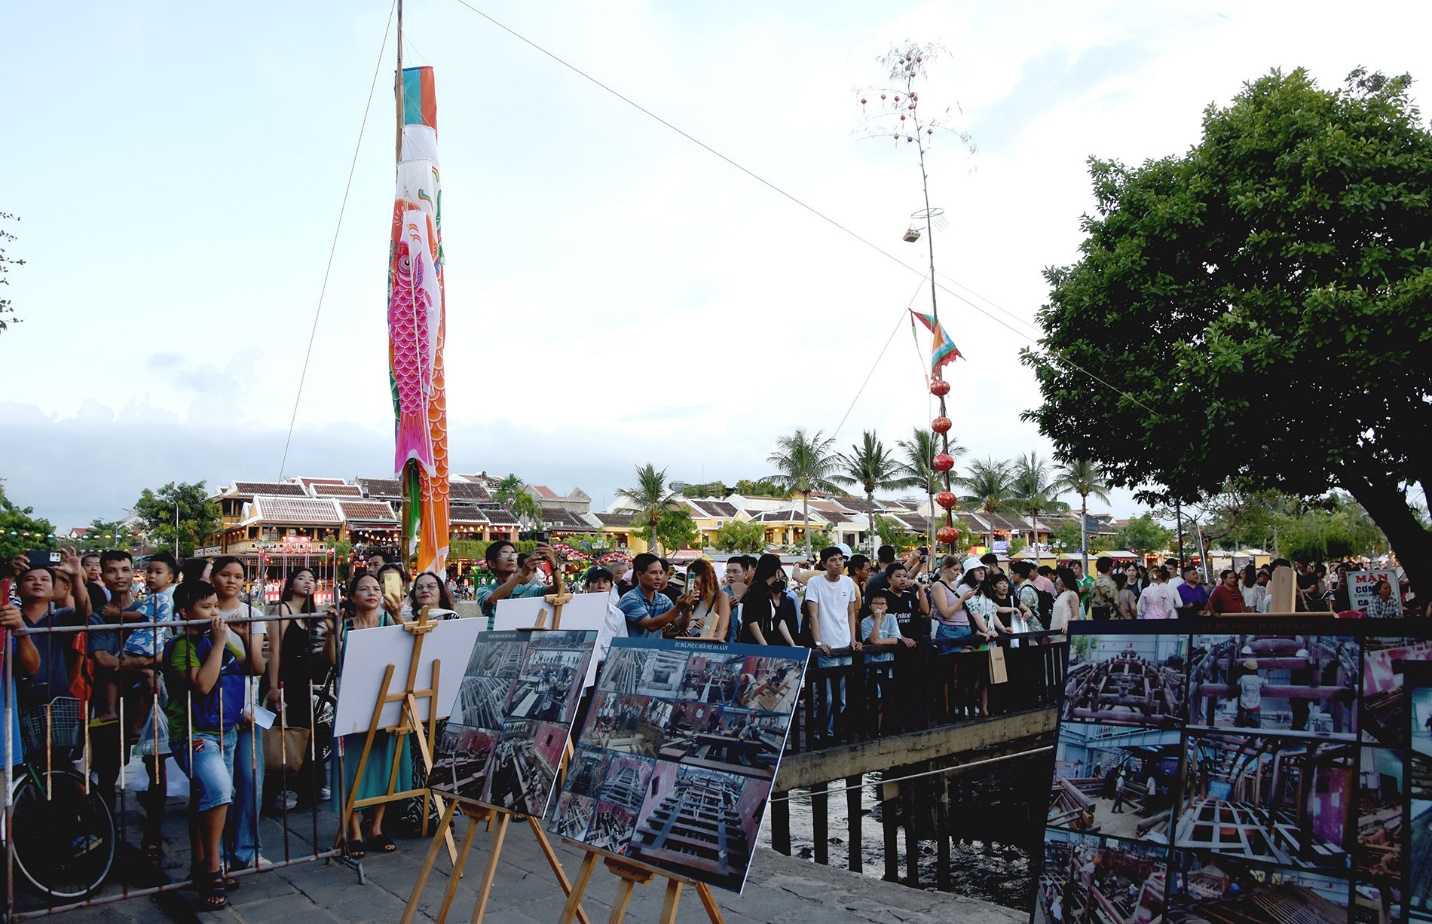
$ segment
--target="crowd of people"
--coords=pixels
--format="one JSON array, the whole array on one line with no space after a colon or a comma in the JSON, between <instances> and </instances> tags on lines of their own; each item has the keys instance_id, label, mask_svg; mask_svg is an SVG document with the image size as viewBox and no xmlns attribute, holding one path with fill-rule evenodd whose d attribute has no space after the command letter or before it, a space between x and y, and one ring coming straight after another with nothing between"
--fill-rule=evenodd
<instances>
[{"instance_id":1,"label":"crowd of people","mask_svg":"<svg viewBox=\"0 0 1432 924\"><path fill-rule=\"evenodd\" d=\"M167 755L191 781L193 871L208 907L223 907L236 883L226 870L265 865L257 817L265 802L265 753L258 727L307 730L293 741L306 753L268 784L269 804L284 810L333 801L334 790L363 799L389 791L389 768L399 766L398 789L410 788L415 768L397 753L398 739L380 732L363 777L356 776L356 761L326 764L313 691L341 674L343 644L351 632L408 621L425 611L433 620L457 617L451 582L431 572L413 576L391 555L375 550L348 583L340 605L319 601L318 574L303 566L281 576L251 575L237 556L180 561L162 550L147 559L139 582L130 552L113 550L95 554L61 553L58 562L38 564L28 555L11 561L11 597L0 610L0 626L30 630L11 645L14 714L34 714L61 696L87 703L95 778L102 796L111 800L130 745L149 737L141 850L153 862L161 859ZM932 555L923 546L900 555L888 544L872 560L844 546L830 546L805 565L787 565L775 554L733 556L721 566L700 558L683 570L655 554L640 553L619 573L597 565L580 576L581 591L607 594L607 619L598 638L599 661L615 637L659 637L807 648L821 675L815 687L815 740L833 736L846 706L845 668L863 668L876 697L872 723L882 729L894 662L913 649L938 655L1003 645L1034 646L1061 641L1068 623L1082 619L1158 619L1269 611L1274 569L1292 568L1298 611L1349 611L1349 564L1272 562L1223 572L1211 589L1197 566L1126 564L1098 556L1094 575L1085 575L1078 560L1055 567L995 556ZM499 601L548 595L564 563L546 543L524 556L512 542L496 541L484 553L493 580L473 589L477 608L491 629ZM380 805L353 814L344 833L349 855L396 851ZM1364 614L1375 619L1422 614L1426 606L1384 580ZM987 715L989 676L975 671L963 680L969 715ZM354 754L362 750L362 735L345 745Z\"/></svg>"}]
</instances>

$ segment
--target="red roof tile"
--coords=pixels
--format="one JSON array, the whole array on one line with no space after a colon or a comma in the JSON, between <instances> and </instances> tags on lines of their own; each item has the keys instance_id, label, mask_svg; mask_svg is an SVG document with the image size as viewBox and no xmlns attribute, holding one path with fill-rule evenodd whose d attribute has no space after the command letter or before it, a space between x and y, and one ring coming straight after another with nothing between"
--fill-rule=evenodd
<instances>
[{"instance_id":1,"label":"red roof tile","mask_svg":"<svg viewBox=\"0 0 1432 924\"><path fill-rule=\"evenodd\" d=\"M310 498L306 496L301 497L257 495L252 502L252 517L263 523L303 525L341 525L342 519L332 500Z\"/></svg>"},{"instance_id":2,"label":"red roof tile","mask_svg":"<svg viewBox=\"0 0 1432 924\"><path fill-rule=\"evenodd\" d=\"M346 521L375 521L396 522L396 516L391 506L387 502L368 499L352 499L344 498L336 501Z\"/></svg>"},{"instance_id":3,"label":"red roof tile","mask_svg":"<svg viewBox=\"0 0 1432 924\"><path fill-rule=\"evenodd\" d=\"M362 493L360 488L356 485L342 484L318 483L313 486L315 495L319 497L337 496L352 497L361 497Z\"/></svg>"},{"instance_id":4,"label":"red roof tile","mask_svg":"<svg viewBox=\"0 0 1432 924\"><path fill-rule=\"evenodd\" d=\"M300 497L307 496L305 490L301 485L292 483L234 482L234 495L243 496L255 496L259 495L274 496L293 496Z\"/></svg>"}]
</instances>

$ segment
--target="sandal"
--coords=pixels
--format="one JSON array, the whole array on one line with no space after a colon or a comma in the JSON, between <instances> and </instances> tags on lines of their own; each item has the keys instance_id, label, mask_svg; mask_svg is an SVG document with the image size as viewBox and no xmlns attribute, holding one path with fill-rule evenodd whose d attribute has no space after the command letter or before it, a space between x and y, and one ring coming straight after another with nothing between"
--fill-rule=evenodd
<instances>
[{"instance_id":1,"label":"sandal","mask_svg":"<svg viewBox=\"0 0 1432 924\"><path fill-rule=\"evenodd\" d=\"M395 842L385 834L379 833L370 837L370 842L375 850L385 853L391 853L396 852L397 846Z\"/></svg>"},{"instance_id":2,"label":"sandal","mask_svg":"<svg viewBox=\"0 0 1432 924\"><path fill-rule=\"evenodd\" d=\"M162 840L157 834L152 837L146 836L141 845L143 857L147 862L158 863L162 862Z\"/></svg>"},{"instance_id":3,"label":"sandal","mask_svg":"<svg viewBox=\"0 0 1432 924\"><path fill-rule=\"evenodd\" d=\"M205 910L221 910L228 906L227 881L222 869L210 873L210 879L202 899Z\"/></svg>"},{"instance_id":4,"label":"sandal","mask_svg":"<svg viewBox=\"0 0 1432 924\"><path fill-rule=\"evenodd\" d=\"M352 859L357 860L363 859L366 855L366 844L362 838L351 840L346 842L346 848L348 856Z\"/></svg>"}]
</instances>

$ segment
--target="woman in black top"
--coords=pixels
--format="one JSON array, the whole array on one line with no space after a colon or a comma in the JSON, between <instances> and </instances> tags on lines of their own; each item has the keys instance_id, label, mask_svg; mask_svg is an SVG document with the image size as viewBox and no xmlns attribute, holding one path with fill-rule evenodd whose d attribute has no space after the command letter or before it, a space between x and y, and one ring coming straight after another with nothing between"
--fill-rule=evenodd
<instances>
[{"instance_id":1,"label":"woman in black top","mask_svg":"<svg viewBox=\"0 0 1432 924\"><path fill-rule=\"evenodd\" d=\"M278 603L273 606L270 614L280 618L281 634L278 646L279 668L279 690L264 689L265 702L271 710L283 709L285 726L289 728L314 728L311 684L323 684L330 666L322 655L326 633L333 630L333 613L318 616L313 599L317 579L310 569L301 567L287 575ZM326 778L323 768L312 766L312 748L296 778L289 777L288 786L303 804L317 797Z\"/></svg>"},{"instance_id":2,"label":"woman in black top","mask_svg":"<svg viewBox=\"0 0 1432 924\"><path fill-rule=\"evenodd\" d=\"M773 554L765 554L759 559L748 590L743 600L740 641L749 644L796 646L797 630L795 606L785 592L786 584L779 557Z\"/></svg>"}]
</instances>

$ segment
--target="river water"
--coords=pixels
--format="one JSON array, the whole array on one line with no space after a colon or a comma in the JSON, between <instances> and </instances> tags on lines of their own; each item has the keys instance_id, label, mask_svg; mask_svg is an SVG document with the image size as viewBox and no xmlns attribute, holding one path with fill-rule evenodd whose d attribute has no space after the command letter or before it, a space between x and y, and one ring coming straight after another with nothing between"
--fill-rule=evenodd
<instances>
[{"instance_id":1,"label":"river water","mask_svg":"<svg viewBox=\"0 0 1432 924\"><path fill-rule=\"evenodd\" d=\"M990 902L1024 912L1030 908L1033 896L1033 858L1040 852L1043 816L1047 803L1050 767L1047 757L1015 760L958 776L952 786L962 787L962 800L952 803L951 820L955 836L951 849L950 892ZM881 774L867 774L862 795L861 844L863 874L878 879L884 876L885 864L879 788ZM849 852L847 802L840 783L831 783L828 801L828 845L830 866L848 868ZM814 861L814 843L810 791L800 790L790 793L791 855ZM936 841L929 836L919 842L920 887L934 892L938 878ZM916 797L916 805L931 805L938 783L925 779ZM906 885L906 841L903 826L898 838L900 881ZM769 811L761 835L761 844L770 846Z\"/></svg>"}]
</instances>

